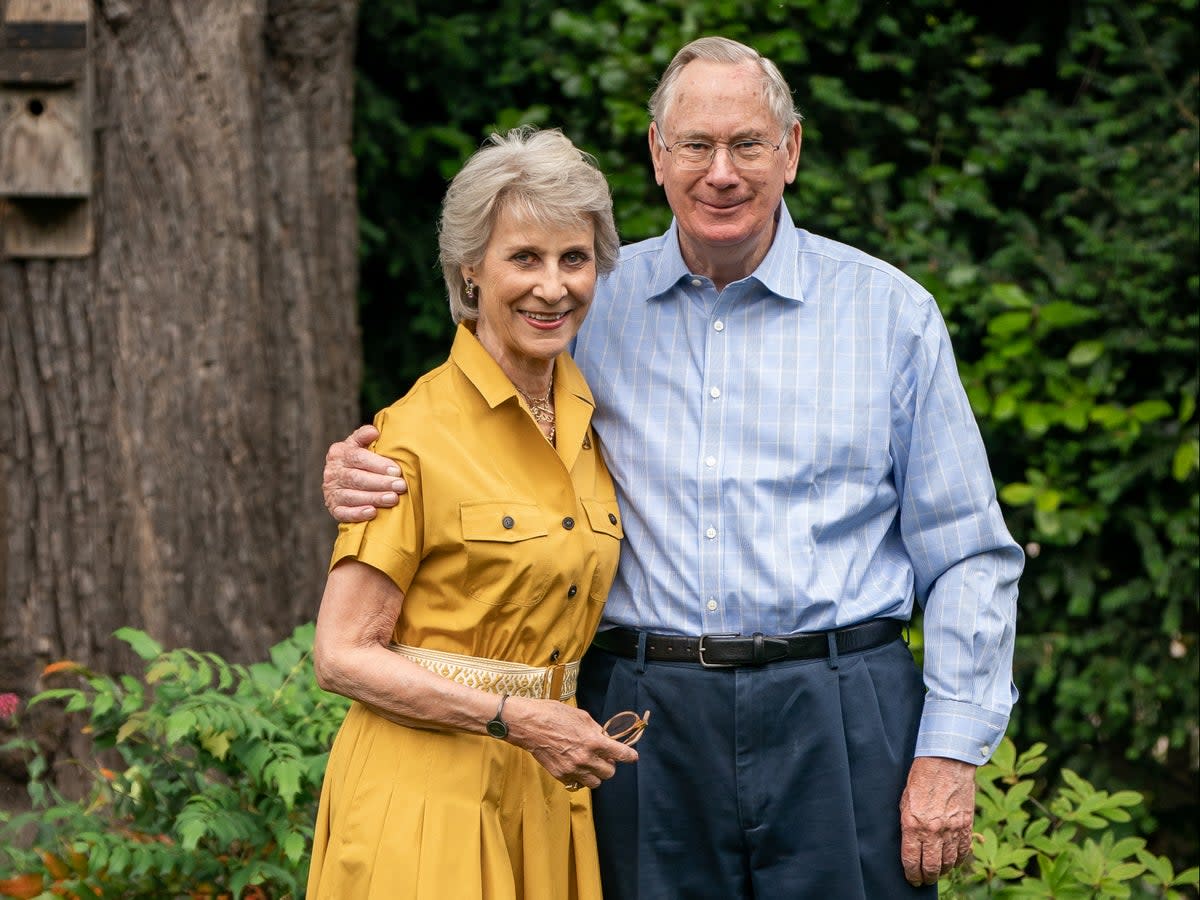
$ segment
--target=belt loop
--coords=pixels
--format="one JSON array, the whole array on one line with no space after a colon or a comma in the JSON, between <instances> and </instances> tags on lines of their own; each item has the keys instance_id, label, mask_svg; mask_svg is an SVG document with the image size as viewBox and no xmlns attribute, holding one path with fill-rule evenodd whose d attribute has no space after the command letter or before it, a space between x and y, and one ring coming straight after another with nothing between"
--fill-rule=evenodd
<instances>
[{"instance_id":1,"label":"belt loop","mask_svg":"<svg viewBox=\"0 0 1200 900\"><path fill-rule=\"evenodd\" d=\"M828 648L828 662L829 668L834 670L839 669L837 641L837 631L831 630L826 633Z\"/></svg>"},{"instance_id":2,"label":"belt loop","mask_svg":"<svg viewBox=\"0 0 1200 900\"><path fill-rule=\"evenodd\" d=\"M556 700L562 700L562 688L565 675L565 665L561 664L550 667L549 673L546 698Z\"/></svg>"},{"instance_id":3,"label":"belt loop","mask_svg":"<svg viewBox=\"0 0 1200 900\"><path fill-rule=\"evenodd\" d=\"M644 631L639 631L638 634L636 671L640 674L644 674L646 670L646 653L648 633Z\"/></svg>"}]
</instances>

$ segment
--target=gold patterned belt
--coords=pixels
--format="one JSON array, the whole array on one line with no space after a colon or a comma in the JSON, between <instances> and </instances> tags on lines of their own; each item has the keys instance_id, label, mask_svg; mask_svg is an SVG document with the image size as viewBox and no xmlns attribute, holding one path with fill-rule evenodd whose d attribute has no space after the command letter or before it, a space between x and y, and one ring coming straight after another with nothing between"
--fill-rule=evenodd
<instances>
[{"instance_id":1,"label":"gold patterned belt","mask_svg":"<svg viewBox=\"0 0 1200 900\"><path fill-rule=\"evenodd\" d=\"M431 671L458 683L491 693L537 699L552 699L565 700L575 695L578 677L579 661L547 667L536 667L500 660L495 660L390 643L390 650Z\"/></svg>"}]
</instances>

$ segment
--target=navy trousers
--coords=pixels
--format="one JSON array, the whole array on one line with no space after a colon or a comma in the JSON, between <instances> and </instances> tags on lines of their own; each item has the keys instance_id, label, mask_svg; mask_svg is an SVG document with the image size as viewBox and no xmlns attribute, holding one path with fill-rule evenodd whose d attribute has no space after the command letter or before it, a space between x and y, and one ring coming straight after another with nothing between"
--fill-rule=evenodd
<instances>
[{"instance_id":1,"label":"navy trousers","mask_svg":"<svg viewBox=\"0 0 1200 900\"><path fill-rule=\"evenodd\" d=\"M912 758L925 691L920 674L904 641L830 660L782 661L754 668L706 669L696 664L629 660L593 647L582 662L578 702L601 722L620 710L651 711L650 722L637 747L640 759L635 765L619 765L617 775L592 792L605 900L924 900L937 897L937 885L914 889L905 881L900 860L899 803Z\"/></svg>"}]
</instances>

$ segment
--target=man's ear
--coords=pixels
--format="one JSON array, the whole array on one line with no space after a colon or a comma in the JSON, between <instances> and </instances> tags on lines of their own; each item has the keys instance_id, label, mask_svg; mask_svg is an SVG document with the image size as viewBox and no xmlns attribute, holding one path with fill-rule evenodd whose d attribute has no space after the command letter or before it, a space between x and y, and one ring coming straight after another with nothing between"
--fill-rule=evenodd
<instances>
[{"instance_id":1,"label":"man's ear","mask_svg":"<svg viewBox=\"0 0 1200 900\"><path fill-rule=\"evenodd\" d=\"M786 179L786 184L792 184L796 176L801 149L802 139L802 125L797 121L793 125L788 134L788 173Z\"/></svg>"},{"instance_id":2,"label":"man's ear","mask_svg":"<svg viewBox=\"0 0 1200 900\"><path fill-rule=\"evenodd\" d=\"M652 121L648 130L648 135L649 148L652 160L656 182L660 187L664 183L662 154L664 153L658 130L657 123Z\"/></svg>"}]
</instances>

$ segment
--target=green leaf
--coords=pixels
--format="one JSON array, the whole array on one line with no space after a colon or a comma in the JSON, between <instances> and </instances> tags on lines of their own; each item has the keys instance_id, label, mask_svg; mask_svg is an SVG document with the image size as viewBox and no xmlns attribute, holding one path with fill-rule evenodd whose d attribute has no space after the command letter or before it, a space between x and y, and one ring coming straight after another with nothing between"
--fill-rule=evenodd
<instances>
[{"instance_id":1,"label":"green leaf","mask_svg":"<svg viewBox=\"0 0 1200 900\"><path fill-rule=\"evenodd\" d=\"M114 632L114 636L126 642L137 655L144 660L151 660L162 654L162 647L147 634L140 630L128 627L121 627Z\"/></svg>"},{"instance_id":2,"label":"green leaf","mask_svg":"<svg viewBox=\"0 0 1200 900\"><path fill-rule=\"evenodd\" d=\"M1085 340L1077 343L1072 347L1067 356L1067 362L1074 367L1082 367L1090 365L1103 356L1105 351L1105 346L1102 341L1092 340Z\"/></svg>"},{"instance_id":3,"label":"green leaf","mask_svg":"<svg viewBox=\"0 0 1200 900\"><path fill-rule=\"evenodd\" d=\"M1130 415L1139 422L1147 423L1170 417L1173 412L1171 405L1161 400L1151 400L1134 404L1129 410Z\"/></svg>"},{"instance_id":4,"label":"green leaf","mask_svg":"<svg viewBox=\"0 0 1200 900\"><path fill-rule=\"evenodd\" d=\"M1013 311L996 315L988 324L988 332L996 337L1003 338L1012 336L1027 331L1030 326L1031 318L1031 313L1027 311Z\"/></svg>"},{"instance_id":5,"label":"green leaf","mask_svg":"<svg viewBox=\"0 0 1200 900\"><path fill-rule=\"evenodd\" d=\"M1192 472L1200 468L1200 440L1193 439L1184 441L1177 447L1172 460L1172 475L1176 481L1182 482L1186 480Z\"/></svg>"},{"instance_id":6,"label":"green leaf","mask_svg":"<svg viewBox=\"0 0 1200 900\"><path fill-rule=\"evenodd\" d=\"M299 862L305 857L307 850L307 842L304 836L297 832L293 831L286 835L283 841L283 848L285 856L293 862Z\"/></svg>"},{"instance_id":7,"label":"green leaf","mask_svg":"<svg viewBox=\"0 0 1200 900\"><path fill-rule=\"evenodd\" d=\"M227 731L219 732L208 732L201 739L201 746L219 760L224 760L228 753L231 743L232 732Z\"/></svg>"},{"instance_id":8,"label":"green leaf","mask_svg":"<svg viewBox=\"0 0 1200 900\"><path fill-rule=\"evenodd\" d=\"M1037 309L1039 323L1050 329L1069 327L1093 320L1099 315L1094 309L1066 301L1055 301L1042 306Z\"/></svg>"},{"instance_id":9,"label":"green leaf","mask_svg":"<svg viewBox=\"0 0 1200 900\"><path fill-rule=\"evenodd\" d=\"M1028 295L1019 285L1011 283L997 283L991 285L989 289L990 295L1006 307L1012 309L1032 309L1033 303Z\"/></svg>"},{"instance_id":10,"label":"green leaf","mask_svg":"<svg viewBox=\"0 0 1200 900\"><path fill-rule=\"evenodd\" d=\"M1001 499L1011 506L1023 506L1034 502L1037 496L1037 491L1033 486L1026 483L1014 482L1003 486L999 493Z\"/></svg>"},{"instance_id":11,"label":"green leaf","mask_svg":"<svg viewBox=\"0 0 1200 900\"><path fill-rule=\"evenodd\" d=\"M197 722L197 717L191 710L186 708L177 711L168 716L166 723L166 739L169 744L175 744L195 729Z\"/></svg>"},{"instance_id":12,"label":"green leaf","mask_svg":"<svg viewBox=\"0 0 1200 900\"><path fill-rule=\"evenodd\" d=\"M1185 886L1200 887L1200 867L1191 867L1178 874L1175 879L1171 882L1173 886Z\"/></svg>"}]
</instances>

